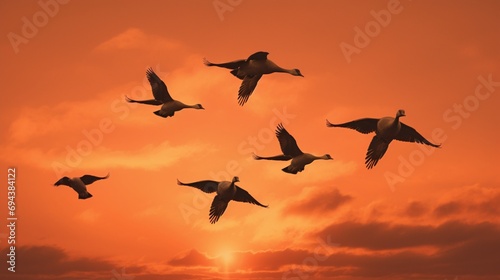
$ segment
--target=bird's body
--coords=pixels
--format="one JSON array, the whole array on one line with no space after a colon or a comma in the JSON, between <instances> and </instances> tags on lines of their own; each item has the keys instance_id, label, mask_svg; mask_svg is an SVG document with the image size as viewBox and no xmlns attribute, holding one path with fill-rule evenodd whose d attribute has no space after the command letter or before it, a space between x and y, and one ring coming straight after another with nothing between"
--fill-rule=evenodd
<instances>
[{"instance_id":1,"label":"bird's body","mask_svg":"<svg viewBox=\"0 0 500 280\"><path fill-rule=\"evenodd\" d=\"M406 125L399 120L401 116L406 116L404 110L398 110L395 117L384 117L379 119L369 118L360 119L345 123L339 124L332 124L327 119L327 127L341 127L353 129L364 134L375 132L375 135L372 139L368 148L365 159L365 164L368 169L373 168L383 156L387 150L390 143L395 140L420 143L435 147L440 147L440 145L433 144L426 139L411 127Z\"/></svg>"},{"instance_id":2,"label":"bird's body","mask_svg":"<svg viewBox=\"0 0 500 280\"><path fill-rule=\"evenodd\" d=\"M206 60L204 61L205 65L221 67L231 69L230 73L242 80L242 82L238 94L238 102L241 106L245 104L257 85L262 75L274 73L288 73L295 76L303 76L299 69L286 69L279 66L267 58L268 53L260 51L251 55L245 60L240 60L224 63L213 63Z\"/></svg>"},{"instance_id":3,"label":"bird's body","mask_svg":"<svg viewBox=\"0 0 500 280\"><path fill-rule=\"evenodd\" d=\"M152 88L154 99L144 100L136 100L126 97L127 102L144 104L157 106L162 105L161 109L154 112L154 114L164 118L174 116L174 112L187 108L200 109L204 109L201 104L187 105L179 101L173 99L170 95L165 84L156 74L150 67L146 72L148 80Z\"/></svg>"},{"instance_id":4,"label":"bird's body","mask_svg":"<svg viewBox=\"0 0 500 280\"><path fill-rule=\"evenodd\" d=\"M230 181L221 181L220 183L219 181L218 187L216 192L218 196L219 196L228 202L233 199L234 196L236 192L236 188L234 182Z\"/></svg>"},{"instance_id":5,"label":"bird's body","mask_svg":"<svg viewBox=\"0 0 500 280\"><path fill-rule=\"evenodd\" d=\"M377 123L377 128L375 132L378 136L389 142L393 140L397 135L399 132L401 128L401 124L398 119L391 117L382 117Z\"/></svg>"},{"instance_id":6,"label":"bird's body","mask_svg":"<svg viewBox=\"0 0 500 280\"><path fill-rule=\"evenodd\" d=\"M77 197L80 199L87 199L92 197L92 196L87 190L86 184L87 185L89 185L98 180L105 179L109 177L109 174L104 177L99 177L91 175L85 175L81 177L73 177L75 178L64 177L57 181L54 185L55 186L65 185L71 188L76 192L77 192L79 196Z\"/></svg>"},{"instance_id":7,"label":"bird's body","mask_svg":"<svg viewBox=\"0 0 500 280\"><path fill-rule=\"evenodd\" d=\"M254 158L258 160L271 160L286 161L291 159L290 165L281 170L287 173L296 174L304 170L305 166L311 163L316 160L321 159L328 160L332 160L331 156L328 154L321 156L317 156L307 153L303 153L299 148L297 144L295 139L291 136L281 124L278 124L276 131L276 135L279 141L281 149L284 154L270 157L265 157L259 156L254 154Z\"/></svg>"},{"instance_id":8,"label":"bird's body","mask_svg":"<svg viewBox=\"0 0 500 280\"><path fill-rule=\"evenodd\" d=\"M214 223L218 221L227 208L228 204L231 200L250 203L263 207L269 207L260 203L251 196L248 192L234 184L239 181L239 178L235 176L232 181L223 181L219 182L215 181L207 180L190 183L183 183L178 180L178 185L187 186L193 187L201 190L207 193L211 193L216 192L217 194L214 198L210 208L209 217L210 223Z\"/></svg>"}]
</instances>

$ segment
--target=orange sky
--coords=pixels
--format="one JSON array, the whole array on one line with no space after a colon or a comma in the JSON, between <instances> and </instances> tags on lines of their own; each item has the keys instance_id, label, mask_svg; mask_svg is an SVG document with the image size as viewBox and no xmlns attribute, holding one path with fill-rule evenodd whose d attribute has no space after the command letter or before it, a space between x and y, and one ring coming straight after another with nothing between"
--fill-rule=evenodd
<instances>
[{"instance_id":1,"label":"orange sky","mask_svg":"<svg viewBox=\"0 0 500 280\"><path fill-rule=\"evenodd\" d=\"M2 80L0 159L4 179L10 166L17 169L16 273L8 272L5 264L0 272L1 279L367 279L500 279L500 179L497 171L500 76L499 1L491 1L249 1L4 1L0 1L0 76ZM325 127L325 121L342 122L365 117L394 116L399 108L407 111L403 120L431 141L442 143L442 149L431 149L417 144L393 142L383 159L371 171L364 168L364 156L372 136L346 129ZM225 69L205 67L203 57L217 63L244 58L257 51L269 51L269 59L286 68L299 68L305 78L282 74L264 75L245 107L237 104L238 81ZM184 182L228 179L237 174L241 186L269 209L233 201L217 224L209 224L208 213L213 194L175 185L177 178ZM315 162L295 176L281 171L287 162L254 161L251 154L276 155L281 151L273 132L278 122L282 122L303 151L319 155L329 153L335 160ZM185 110L166 120L153 115L154 107L125 103L124 95L139 99L150 99L151 90L144 73L151 66L167 85L172 97L189 104L201 103L207 110ZM52 187L61 176L104 175L110 172L110 178L88 186L93 198L80 201L72 189ZM7 227L0 227L0 260L7 260ZM7 188L0 195L2 214L6 223Z\"/></svg>"}]
</instances>

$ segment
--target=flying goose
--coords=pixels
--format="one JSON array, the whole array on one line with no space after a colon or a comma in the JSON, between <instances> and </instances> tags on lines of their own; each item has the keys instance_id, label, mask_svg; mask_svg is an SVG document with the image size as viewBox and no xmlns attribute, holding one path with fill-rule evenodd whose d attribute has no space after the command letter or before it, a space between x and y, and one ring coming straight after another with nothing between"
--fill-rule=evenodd
<instances>
[{"instance_id":1,"label":"flying goose","mask_svg":"<svg viewBox=\"0 0 500 280\"><path fill-rule=\"evenodd\" d=\"M54 182L54 186L58 186L63 185L68 186L74 190L78 193L78 198L81 199L87 199L92 197L92 196L87 190L86 185L89 185L98 180L105 179L109 178L109 172L105 177L101 177L90 175L86 175L79 177L70 178L66 176L60 179L55 183Z\"/></svg>"},{"instance_id":2,"label":"flying goose","mask_svg":"<svg viewBox=\"0 0 500 280\"><path fill-rule=\"evenodd\" d=\"M148 80L152 88L154 99L144 100L134 100L126 96L126 101L132 103L138 103L159 106L157 105L162 105L161 109L154 112L154 114L164 118L174 116L174 112L187 108L200 109L204 109L201 104L187 105L179 101L173 99L170 95L165 84L150 67L146 72Z\"/></svg>"},{"instance_id":3,"label":"flying goose","mask_svg":"<svg viewBox=\"0 0 500 280\"><path fill-rule=\"evenodd\" d=\"M276 135L280 144L281 149L284 154L270 157L265 157L259 156L255 154L253 155L256 160L272 160L285 161L292 160L290 165L281 170L287 173L296 174L304 170L305 165L309 164L318 159L330 160L334 159L328 154L321 156L316 156L307 153L303 153L299 148L293 136L288 133L281 123L277 125Z\"/></svg>"},{"instance_id":4,"label":"flying goose","mask_svg":"<svg viewBox=\"0 0 500 280\"><path fill-rule=\"evenodd\" d=\"M253 204L267 208L268 206L260 203L255 199L245 190L235 185L235 182L239 182L239 178L236 176L230 181L223 181L219 182L215 181L207 180L189 183L183 183L177 180L178 185L194 187L206 193L218 192L211 205L209 215L209 219L212 224L216 223L225 211L230 201L232 200L240 202L244 202Z\"/></svg>"},{"instance_id":5,"label":"flying goose","mask_svg":"<svg viewBox=\"0 0 500 280\"><path fill-rule=\"evenodd\" d=\"M327 127L343 127L353 129L364 134L375 132L375 134L368 148L365 159L365 164L367 169L372 169L383 156L392 140L395 140L425 144L436 148L441 146L441 144L437 145L430 142L426 139L413 128L400 122L399 118L407 115L404 110L398 110L395 118L391 117L386 117L378 119L374 118L364 118L340 124L333 124L326 120Z\"/></svg>"},{"instance_id":6,"label":"flying goose","mask_svg":"<svg viewBox=\"0 0 500 280\"><path fill-rule=\"evenodd\" d=\"M216 66L231 69L230 73L242 80L243 80L239 89L238 96L238 104L242 106L246 103L250 96L253 92L259 80L263 75L278 72L288 73L294 76L303 76L299 69L286 69L279 66L267 59L268 52L259 51L249 56L246 60L242 59L225 63L213 63L205 59L204 60L204 64L208 66Z\"/></svg>"}]
</instances>

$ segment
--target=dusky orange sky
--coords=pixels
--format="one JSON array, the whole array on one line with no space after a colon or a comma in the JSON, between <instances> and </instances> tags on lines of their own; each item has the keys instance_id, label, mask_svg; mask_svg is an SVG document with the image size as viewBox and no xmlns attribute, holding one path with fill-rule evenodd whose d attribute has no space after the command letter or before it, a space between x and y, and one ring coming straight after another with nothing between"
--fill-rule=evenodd
<instances>
[{"instance_id":1,"label":"dusky orange sky","mask_svg":"<svg viewBox=\"0 0 500 280\"><path fill-rule=\"evenodd\" d=\"M0 226L1 279L363 279L500 279L500 196L497 158L499 133L500 52L498 1L226 1L40 1L0 1L0 44L2 91L0 144L2 173L7 182L7 168L16 167L16 273L7 271L8 227ZM364 157L371 137L352 130L325 127L325 119L339 123L365 117L394 116L399 108L407 111L403 120L432 142L443 143L439 150L412 143L393 142L383 159L371 171L364 167ZM203 66L203 57L218 63L244 58L257 51L268 51L269 59L286 68L299 68L305 78L281 74L264 75L245 107L238 106L236 97L240 82L224 69ZM208 213L213 196L176 184L176 179L186 182L202 180L226 180L239 175L240 186L270 208L232 202L217 224L209 224ZM319 155L329 153L335 160L315 162L295 176L281 171L287 162L254 161L251 154L275 155L281 152L273 131L281 121L303 151ZM155 107L125 103L124 96L149 100L152 92L144 73L151 66L167 85L172 97L189 104L202 103L206 110L184 110L165 120L154 115ZM52 186L61 176L107 175L111 177L88 186L92 199L80 200L71 188ZM1 213L7 226L7 187L0 194Z\"/></svg>"}]
</instances>

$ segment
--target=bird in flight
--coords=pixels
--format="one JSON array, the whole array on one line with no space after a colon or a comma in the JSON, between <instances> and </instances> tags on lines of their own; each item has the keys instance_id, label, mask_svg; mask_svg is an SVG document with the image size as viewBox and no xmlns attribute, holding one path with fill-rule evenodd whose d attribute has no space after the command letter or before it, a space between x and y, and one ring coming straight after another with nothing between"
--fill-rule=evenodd
<instances>
[{"instance_id":1,"label":"bird in flight","mask_svg":"<svg viewBox=\"0 0 500 280\"><path fill-rule=\"evenodd\" d=\"M90 175L86 175L79 177L70 178L65 176L57 181L54 185L55 186L65 185L71 188L76 192L78 193L78 198L81 199L87 199L92 197L92 196L87 190L86 184L87 185L89 185L98 180L105 179L109 178L109 172L105 177L101 177Z\"/></svg>"},{"instance_id":2,"label":"bird in flight","mask_svg":"<svg viewBox=\"0 0 500 280\"><path fill-rule=\"evenodd\" d=\"M403 110L398 110L395 117L384 117L379 119L375 118L364 118L340 124L333 124L326 120L327 127L341 127L353 129L364 134L375 132L375 135L370 143L366 154L365 161L366 168L370 169L374 167L387 151L389 145L393 140L397 140L407 142L412 142L424 144L437 148L441 146L440 144L434 144L427 140L413 128L401 122L400 121L400 117L406 116L405 111Z\"/></svg>"},{"instance_id":3,"label":"bird in flight","mask_svg":"<svg viewBox=\"0 0 500 280\"><path fill-rule=\"evenodd\" d=\"M209 213L209 219L212 224L216 223L225 211L228 205L231 200L241 202L251 203L259 206L267 208L268 206L262 204L255 199L245 190L234 184L240 180L236 175L231 181L223 181L219 182L210 180L206 180L189 183L183 183L177 180L178 185L194 187L206 193L211 193L215 192L217 193L212 202Z\"/></svg>"},{"instance_id":4,"label":"bird in flight","mask_svg":"<svg viewBox=\"0 0 500 280\"><path fill-rule=\"evenodd\" d=\"M144 100L135 100L130 98L126 95L126 101L132 103L137 103L157 106L162 105L161 109L154 112L154 114L164 118L174 116L174 112L187 108L200 109L204 109L201 104L187 105L179 101L173 99L170 95L165 84L157 75L152 69L153 68L148 68L146 72L148 80L152 88L154 99Z\"/></svg>"},{"instance_id":5,"label":"bird in flight","mask_svg":"<svg viewBox=\"0 0 500 280\"><path fill-rule=\"evenodd\" d=\"M253 155L256 160L268 160L285 161L292 160L290 165L281 170L287 173L296 174L304 170L305 165L309 164L318 159L329 160L334 159L328 154L321 156L317 156L310 154L302 152L298 146L294 138L291 134L290 135L280 122L277 127L276 131L276 135L280 144L281 149L283 153L282 155L273 156L269 157L265 157L259 156L255 154Z\"/></svg>"},{"instance_id":6,"label":"bird in flight","mask_svg":"<svg viewBox=\"0 0 500 280\"><path fill-rule=\"evenodd\" d=\"M265 74L278 73L276 72L288 73L294 76L299 76L304 77L301 73L299 69L286 69L279 66L270 60L267 59L268 52L259 51L249 56L246 60L244 59L223 63L213 63L205 59L204 60L204 64L208 66L214 66L231 69L230 73L242 80L242 82L238 94L238 104L242 106L246 103L255 89L260 78Z\"/></svg>"}]
</instances>

